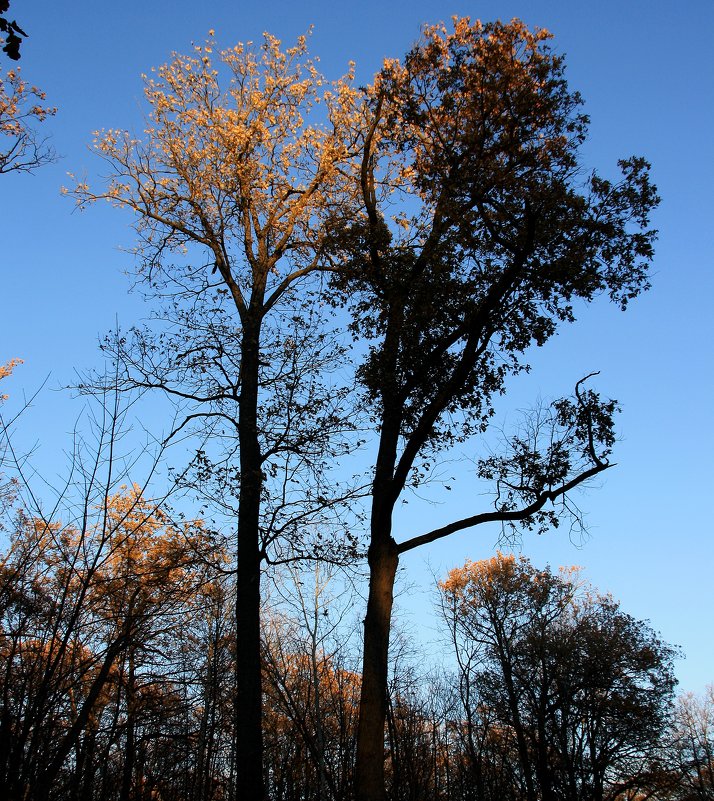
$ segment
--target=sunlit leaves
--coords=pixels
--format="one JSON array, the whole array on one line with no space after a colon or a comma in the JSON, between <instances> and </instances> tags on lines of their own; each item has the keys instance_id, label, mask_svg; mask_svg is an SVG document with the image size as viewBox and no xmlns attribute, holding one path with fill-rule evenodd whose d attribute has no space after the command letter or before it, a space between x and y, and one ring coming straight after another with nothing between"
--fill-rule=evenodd
<instances>
[{"instance_id":1,"label":"sunlit leaves","mask_svg":"<svg viewBox=\"0 0 714 801\"><path fill-rule=\"evenodd\" d=\"M0 76L0 174L13 171L30 172L43 164L54 160L54 152L38 134L34 125L43 122L57 112L55 108L44 105L45 95L39 88L30 85L21 78L19 67Z\"/></svg>"},{"instance_id":2,"label":"sunlit leaves","mask_svg":"<svg viewBox=\"0 0 714 801\"><path fill-rule=\"evenodd\" d=\"M351 74L333 83L325 81L308 55L305 36L293 47L284 49L276 38L266 33L260 47L248 42L215 53L214 37L188 55L174 54L173 60L145 78L145 94L149 109L144 132L138 137L116 129L96 133L95 148L111 166L113 172L106 190L97 194L84 183L75 187L74 194L81 205L102 198L133 209L149 250L166 246L180 250L192 242L208 248L223 271L235 271L242 288L247 285L238 268L244 258L257 280L264 282L286 254L293 266L313 258L321 236L321 220L339 192L343 166L353 147L357 92L351 85Z\"/></svg>"}]
</instances>

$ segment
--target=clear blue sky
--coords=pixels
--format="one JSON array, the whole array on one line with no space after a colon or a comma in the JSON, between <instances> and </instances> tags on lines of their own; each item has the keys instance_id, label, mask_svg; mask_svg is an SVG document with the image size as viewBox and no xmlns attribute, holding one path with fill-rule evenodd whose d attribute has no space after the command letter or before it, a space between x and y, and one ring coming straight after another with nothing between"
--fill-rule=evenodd
<instances>
[{"instance_id":1,"label":"clear blue sky","mask_svg":"<svg viewBox=\"0 0 714 801\"><path fill-rule=\"evenodd\" d=\"M45 126L63 159L31 176L4 176L0 185L1 261L0 362L19 356L27 362L6 385L16 400L52 375L28 420L25 435L41 444L40 459L50 466L67 441L78 407L52 388L71 382L74 370L98 365L97 339L119 319L126 326L146 313L138 297L127 295L131 258L118 248L131 246L133 236L126 214L104 207L79 215L59 192L67 171L94 176L99 166L87 151L93 130L104 127L141 128L142 86L139 75L215 30L220 44L258 38L265 29L289 42L315 24L311 47L329 78L338 76L354 58L360 79L366 83L385 56L400 56L418 35L420 23L447 19L454 14L490 19L516 17L554 32L556 49L566 54L570 84L582 92L592 123L585 161L607 174L619 157L640 153L650 159L663 202L655 220L660 233L651 291L623 315L601 303L533 357L534 373L513 387L511 408L567 392L583 373L601 369L598 387L623 403L616 469L580 499L590 524L591 538L577 549L562 531L523 541L523 552L540 565L580 564L595 585L621 599L625 610L652 623L668 641L680 644L688 656L678 667L682 688L697 691L714 680L714 640L710 618L714 604L714 524L709 513L714 471L712 348L714 136L713 2L654 0L479 2L284 2L188 2L184 0L113 3L12 1L11 13L31 36L23 46L22 73L45 90L59 114ZM403 562L418 591L404 603L429 637L428 606L432 568L438 575L467 558L484 558L493 552L499 532L487 528L411 554ZM410 502L398 524L408 535L483 507L484 500L470 492L466 474L450 493L435 491L436 506Z\"/></svg>"}]
</instances>

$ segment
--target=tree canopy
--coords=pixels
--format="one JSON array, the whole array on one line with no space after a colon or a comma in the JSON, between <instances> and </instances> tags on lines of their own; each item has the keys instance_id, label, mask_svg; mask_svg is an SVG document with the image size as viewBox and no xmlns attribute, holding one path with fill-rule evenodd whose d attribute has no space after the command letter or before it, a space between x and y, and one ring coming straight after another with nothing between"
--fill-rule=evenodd
<instances>
[{"instance_id":1,"label":"tree canopy","mask_svg":"<svg viewBox=\"0 0 714 801\"><path fill-rule=\"evenodd\" d=\"M452 569L440 585L443 618L449 628L459 667L460 695L468 709L464 711L468 720L487 720L490 732L474 731L469 734L475 772L483 769L489 753L479 753L474 743L479 737L494 738L500 729L512 750L511 758L518 766L510 793L530 799L617 799L625 792L646 787L662 756L662 741L671 713L675 681L672 661L676 653L648 625L622 612L618 603L583 584L576 571L537 570L527 559L499 554L492 559Z\"/></svg>"}]
</instances>

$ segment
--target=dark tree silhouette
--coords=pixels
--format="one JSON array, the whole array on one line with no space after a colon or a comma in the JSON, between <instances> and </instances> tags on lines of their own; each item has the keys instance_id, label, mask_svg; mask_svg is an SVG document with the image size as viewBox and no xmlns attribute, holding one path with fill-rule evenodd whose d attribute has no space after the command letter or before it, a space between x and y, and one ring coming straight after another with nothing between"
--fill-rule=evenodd
<instances>
[{"instance_id":1,"label":"dark tree silhouette","mask_svg":"<svg viewBox=\"0 0 714 801\"><path fill-rule=\"evenodd\" d=\"M654 234L648 227L648 215L658 201L643 158L621 160L622 177L616 183L582 172L578 151L588 130L579 95L567 88L563 60L549 49L547 31L530 32L521 22L484 24L459 19L450 34L441 26L430 27L403 62L388 61L368 92L368 111L360 172L361 206L335 222L336 288L353 311L352 331L369 347L359 373L379 440L373 476L369 555L370 585L365 627L363 676L356 773L358 801L384 800L384 742L389 634L394 580L401 553L486 522L540 528L573 511L567 501L569 491L610 467L615 405L579 384L573 398L556 402L544 418L513 438L506 453L479 462L479 476L495 483L495 507L399 541L393 535L393 511L405 488L416 483L443 449L485 432L493 413L492 399L504 392L507 377L527 368L526 348L545 343L560 324L574 320L576 305L606 294L621 307L646 288Z\"/></svg>"}]
</instances>

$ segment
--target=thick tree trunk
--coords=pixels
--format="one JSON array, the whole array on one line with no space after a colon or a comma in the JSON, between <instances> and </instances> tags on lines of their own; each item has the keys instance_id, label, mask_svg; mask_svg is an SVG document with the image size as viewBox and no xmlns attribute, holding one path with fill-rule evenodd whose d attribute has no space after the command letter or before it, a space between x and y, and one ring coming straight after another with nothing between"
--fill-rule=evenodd
<instances>
[{"instance_id":1,"label":"thick tree trunk","mask_svg":"<svg viewBox=\"0 0 714 801\"><path fill-rule=\"evenodd\" d=\"M237 542L236 639L236 730L237 798L243 801L261 801L266 798L262 760L263 755L260 614L260 509L262 478L261 454L257 426L259 355L259 322L252 326L244 323L241 359L241 392L239 410L240 469L241 473Z\"/></svg>"},{"instance_id":2,"label":"thick tree trunk","mask_svg":"<svg viewBox=\"0 0 714 801\"><path fill-rule=\"evenodd\" d=\"M364 621L364 650L355 775L357 801L386 801L384 766L384 737L387 703L388 652L394 584L398 562L397 546L392 537L388 536L372 543L369 550L370 583L366 617Z\"/></svg>"}]
</instances>

